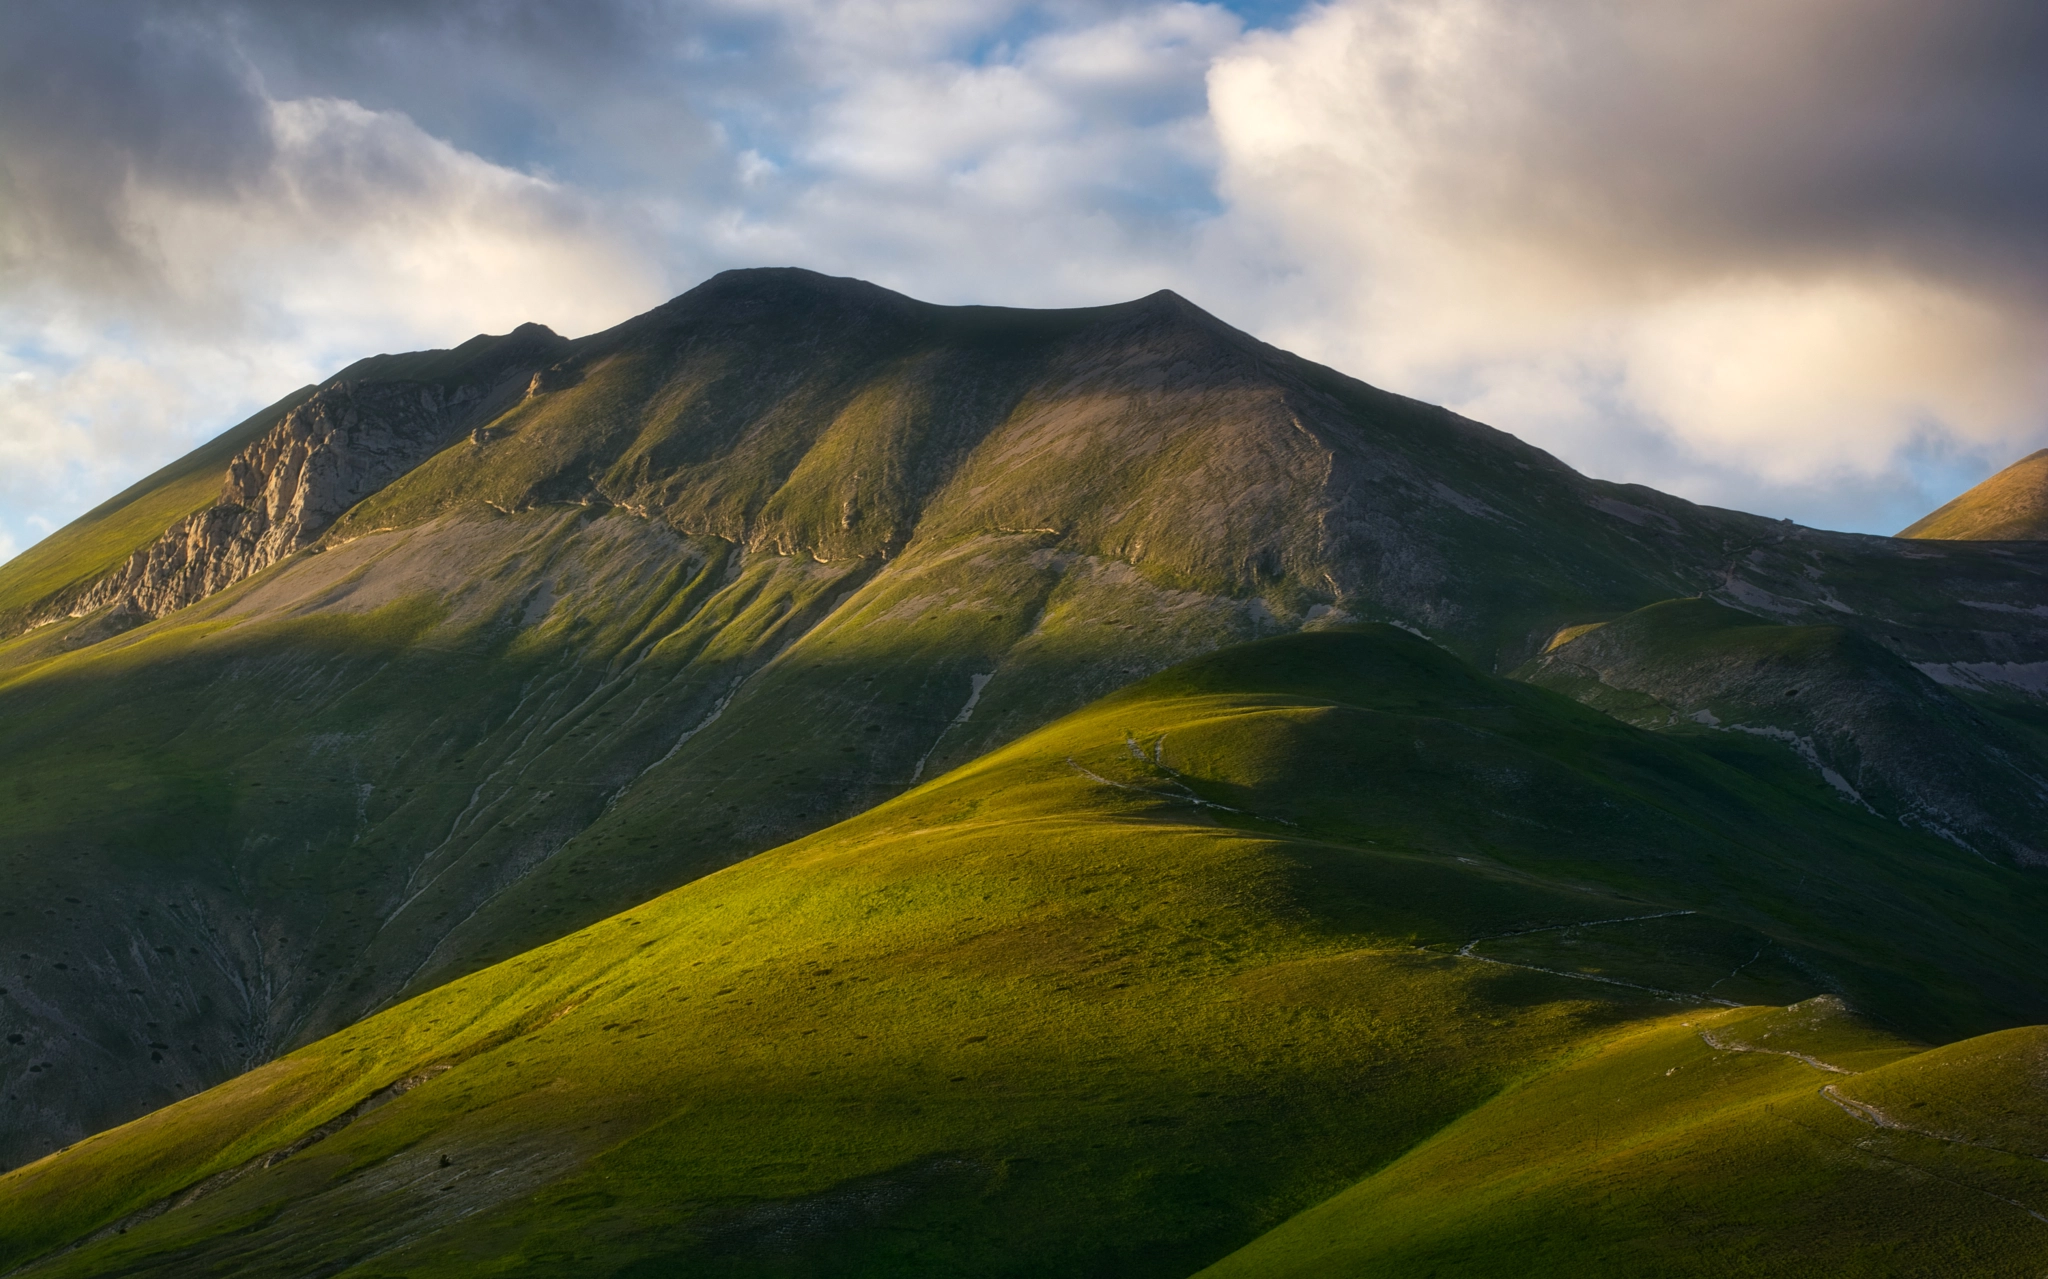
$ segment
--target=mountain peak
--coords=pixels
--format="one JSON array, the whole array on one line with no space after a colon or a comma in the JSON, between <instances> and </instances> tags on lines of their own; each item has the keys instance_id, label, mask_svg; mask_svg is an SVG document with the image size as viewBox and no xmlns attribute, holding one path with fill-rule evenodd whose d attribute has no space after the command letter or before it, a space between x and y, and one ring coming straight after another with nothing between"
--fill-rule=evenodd
<instances>
[{"instance_id":1,"label":"mountain peak","mask_svg":"<svg viewBox=\"0 0 2048 1279\"><path fill-rule=\"evenodd\" d=\"M787 303L796 301L886 303L908 306L924 305L904 295L861 279L830 275L800 267L754 267L731 269L717 273L676 298L668 306L694 301Z\"/></svg>"},{"instance_id":2,"label":"mountain peak","mask_svg":"<svg viewBox=\"0 0 2048 1279\"><path fill-rule=\"evenodd\" d=\"M696 311L700 307L797 307L826 306L881 307L906 313L976 312L1050 316L1112 315L1121 312L1185 317L1199 320L1212 327L1229 328L1224 323L1178 293L1164 288L1128 301L1090 307L1037 310L999 306L968 304L951 306L924 301L859 278L830 275L804 268L782 266L737 268L719 272L649 314L674 315Z\"/></svg>"},{"instance_id":3,"label":"mountain peak","mask_svg":"<svg viewBox=\"0 0 2048 1279\"><path fill-rule=\"evenodd\" d=\"M2048 448L2031 453L1901 531L1898 536L1907 538L1978 541L2027 541L2048 540Z\"/></svg>"}]
</instances>

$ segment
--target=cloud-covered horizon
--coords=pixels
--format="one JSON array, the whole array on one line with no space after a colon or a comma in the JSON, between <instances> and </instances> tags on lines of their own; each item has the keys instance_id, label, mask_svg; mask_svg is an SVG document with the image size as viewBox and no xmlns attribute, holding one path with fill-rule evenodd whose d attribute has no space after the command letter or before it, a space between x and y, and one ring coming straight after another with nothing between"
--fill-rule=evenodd
<instances>
[{"instance_id":1,"label":"cloud-covered horizon","mask_svg":"<svg viewBox=\"0 0 2048 1279\"><path fill-rule=\"evenodd\" d=\"M22 0L0 11L0 559L291 388L372 352L446 345L533 319L570 334L605 328L730 266L795 265L868 279L933 301L1039 306L1107 303L1169 287L1268 341L1516 433L1589 473L1828 527L1888 533L2048 439L2048 161L2030 139L2048 109L2048 11L2020 0L1729 0L1709 6L1670 0L1331 0L1294 9L1112 0L770 0L289 4L266 0L75 4Z\"/></svg>"}]
</instances>

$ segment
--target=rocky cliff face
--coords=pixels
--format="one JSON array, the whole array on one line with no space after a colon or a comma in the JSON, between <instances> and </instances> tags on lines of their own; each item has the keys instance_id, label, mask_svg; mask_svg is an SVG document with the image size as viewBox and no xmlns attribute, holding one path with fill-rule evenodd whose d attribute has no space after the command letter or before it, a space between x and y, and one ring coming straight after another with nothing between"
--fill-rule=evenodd
<instances>
[{"instance_id":1,"label":"rocky cliff face","mask_svg":"<svg viewBox=\"0 0 2048 1279\"><path fill-rule=\"evenodd\" d=\"M121 567L41 619L78 617L111 607L115 615L136 622L161 617L247 578L312 543L344 512L500 412L543 380L534 365L544 363L567 343L541 325L527 325L502 339L479 339L468 358L412 378L402 363L384 377L378 360L367 361L330 381L229 462L218 503L175 524Z\"/></svg>"}]
</instances>

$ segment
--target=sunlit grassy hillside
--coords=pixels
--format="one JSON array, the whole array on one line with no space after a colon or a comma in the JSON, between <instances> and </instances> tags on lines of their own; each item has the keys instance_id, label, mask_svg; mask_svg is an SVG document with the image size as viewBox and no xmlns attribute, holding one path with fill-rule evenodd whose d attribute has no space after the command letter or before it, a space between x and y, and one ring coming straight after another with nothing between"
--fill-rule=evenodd
<instances>
[{"instance_id":1,"label":"sunlit grassy hillside","mask_svg":"<svg viewBox=\"0 0 2048 1279\"><path fill-rule=\"evenodd\" d=\"M1728 759L1621 725L1556 695L1490 678L1401 631L1374 627L1241 645L1154 678L863 815L417 998L228 1083L0 1178L0 1261L46 1275L1190 1274L1341 1191L1340 1205L1449 1141L1528 1151L1547 1213L1584 1215L1602 1185L1572 1171L1587 1160L1623 1160L1654 1130L1725 1228L1704 1234L1650 1206L1612 1220L1686 1238L1670 1273L1811 1273L1812 1239L1778 1208L1797 1192L1823 1217L1908 1230L1867 1210L1870 1186L1895 1175L1852 1142L1891 1131L1832 1105L1851 1150L1794 1139L1806 1112L1752 1114L1802 1092L1802 1053L1854 1071L1917 1058L1910 1035L1947 1039L2041 1018L2048 989L2023 944L2044 905L2032 879L1868 815L1788 764ZM1488 1184L1444 1183L1445 1199L1411 1205L1419 1248L1453 1242L1491 1264L1521 1255ZM2036 1244L2025 1211L1960 1212L1969 1189L1931 1194L1923 1222L1997 1274ZM1770 1018L1734 1005L1843 996L1865 1014ZM2040 1121L1972 1112L1995 1140L2033 1141ZM2030 1204L2040 1187L2020 1179L1999 1193ZM1913 1098L1870 1094L1888 1116Z\"/></svg>"},{"instance_id":2,"label":"sunlit grassy hillside","mask_svg":"<svg viewBox=\"0 0 2048 1279\"><path fill-rule=\"evenodd\" d=\"M2048 537L2048 450L2036 451L1994 475L1899 532L1900 537L1943 540L2039 540Z\"/></svg>"},{"instance_id":3,"label":"sunlit grassy hillside","mask_svg":"<svg viewBox=\"0 0 2048 1279\"><path fill-rule=\"evenodd\" d=\"M1468 1114L1387 1167L1201 1273L1207 1279L1301 1279L1326 1277L1747 1275L2020 1277L2037 1275L2048 1248L2048 1028L2031 1026L1918 1053L1857 1024L1826 999L1783 1010L1744 1010L1671 1018L1613 1038L1559 1069L1530 1079Z\"/></svg>"}]
</instances>

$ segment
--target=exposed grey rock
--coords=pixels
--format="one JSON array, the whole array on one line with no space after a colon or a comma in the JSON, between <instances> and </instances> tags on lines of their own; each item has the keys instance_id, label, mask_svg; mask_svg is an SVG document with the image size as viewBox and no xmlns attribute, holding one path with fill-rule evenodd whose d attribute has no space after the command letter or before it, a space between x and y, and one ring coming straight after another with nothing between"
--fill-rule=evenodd
<instances>
[{"instance_id":1,"label":"exposed grey rock","mask_svg":"<svg viewBox=\"0 0 2048 1279\"><path fill-rule=\"evenodd\" d=\"M555 351L563 341L540 326L525 326L468 363L459 381L389 380L338 376L230 461L217 504L175 524L116 570L39 621L84 616L109 607L125 626L160 617L245 579L314 542L344 512L467 433L481 442L479 426L542 380L532 365Z\"/></svg>"},{"instance_id":2,"label":"exposed grey rock","mask_svg":"<svg viewBox=\"0 0 2048 1279\"><path fill-rule=\"evenodd\" d=\"M1654 606L1565 640L1518 671L1516 675L1565 693L1640 727L1661 731L1709 728L1769 738L1789 747L1847 800L1900 823L1925 830L1981 856L2023 865L2048 865L2039 833L2048 827L2048 781L2041 761L2019 736L1882 646L1841 625L1787 627L1704 600L1680 600Z\"/></svg>"}]
</instances>

